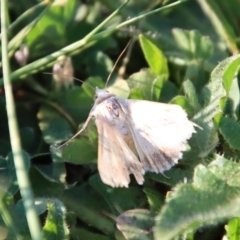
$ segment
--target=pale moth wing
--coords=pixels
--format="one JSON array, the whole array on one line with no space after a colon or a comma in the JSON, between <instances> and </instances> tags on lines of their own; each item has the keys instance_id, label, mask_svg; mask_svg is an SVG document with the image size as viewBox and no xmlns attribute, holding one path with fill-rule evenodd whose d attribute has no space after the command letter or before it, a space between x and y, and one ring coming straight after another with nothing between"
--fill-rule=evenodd
<instances>
[{"instance_id":1,"label":"pale moth wing","mask_svg":"<svg viewBox=\"0 0 240 240\"><path fill-rule=\"evenodd\" d=\"M142 168L141 164L136 156L130 149L124 140L119 129L114 127L105 116L99 115L101 116L96 115L96 123L98 131L99 140L98 149L98 167L100 176L103 182L113 187L128 187L130 180L130 174L134 175L138 183L139 184L143 184L144 180L143 177L144 171Z\"/></svg>"},{"instance_id":2,"label":"pale moth wing","mask_svg":"<svg viewBox=\"0 0 240 240\"><path fill-rule=\"evenodd\" d=\"M96 88L96 92L94 105L83 127L74 137L82 132L86 127L91 118L95 117L99 137L98 150L98 168L100 176L103 182L113 187L128 187L130 180L130 174L133 174L139 185L144 183L143 174L147 171L161 173L171 168L182 156L182 152L186 150L185 144L195 131L194 127L198 126L189 120L186 113L179 105L168 104L139 100L130 100L119 98L105 90Z\"/></svg>"},{"instance_id":3,"label":"pale moth wing","mask_svg":"<svg viewBox=\"0 0 240 240\"><path fill-rule=\"evenodd\" d=\"M182 152L186 150L186 143L195 131L194 126L198 126L187 119L187 115L183 108L177 105L139 100L127 100L128 104L128 108L127 121L130 127L130 131L134 141L143 169L146 171L161 173L169 169L178 162L178 160L182 158Z\"/></svg>"}]
</instances>

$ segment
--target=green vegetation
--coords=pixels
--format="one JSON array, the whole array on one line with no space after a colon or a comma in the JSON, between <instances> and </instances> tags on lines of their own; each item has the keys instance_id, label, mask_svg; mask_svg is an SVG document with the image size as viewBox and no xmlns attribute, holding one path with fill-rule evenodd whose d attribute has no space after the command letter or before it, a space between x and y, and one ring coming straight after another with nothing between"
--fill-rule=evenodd
<instances>
[{"instance_id":1,"label":"green vegetation","mask_svg":"<svg viewBox=\"0 0 240 240\"><path fill-rule=\"evenodd\" d=\"M119 1L103 0L95 1L59 0L39 3L34 0L27 0L18 2L1 0L1 43L0 111L0 239L51 239L131 240L171 240L240 239L240 160L240 115L239 108L240 98L238 69L240 64L239 0L215 0L179 1L161 0L149 1L139 0ZM190 119L201 126L188 142L189 148L177 165L162 174L146 173L144 185L140 186L132 179L129 188L112 188L101 181L97 168L98 135L93 121L91 121L86 131L63 147L58 147L71 138L83 125L93 104L94 90L90 86L103 88L116 60L131 38L130 44L114 70L107 85L108 90L120 97L132 99L142 99L180 105L185 109ZM85 82L74 81L73 76Z\"/></svg>"}]
</instances>

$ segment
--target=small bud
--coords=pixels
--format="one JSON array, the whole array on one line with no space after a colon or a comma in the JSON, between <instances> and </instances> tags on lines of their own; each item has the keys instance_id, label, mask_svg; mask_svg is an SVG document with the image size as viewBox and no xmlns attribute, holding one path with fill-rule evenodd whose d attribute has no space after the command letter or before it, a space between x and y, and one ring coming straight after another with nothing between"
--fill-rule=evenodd
<instances>
[{"instance_id":1,"label":"small bud","mask_svg":"<svg viewBox=\"0 0 240 240\"><path fill-rule=\"evenodd\" d=\"M78 7L75 17L75 21L80 22L84 20L88 15L89 9L88 10L88 6L87 4L83 4L83 3Z\"/></svg>"},{"instance_id":2,"label":"small bud","mask_svg":"<svg viewBox=\"0 0 240 240\"><path fill-rule=\"evenodd\" d=\"M57 63L53 65L53 77L55 82L56 88L56 89L61 90L59 89L63 88L67 89L73 86L73 80L74 70L72 66L72 62L70 57L63 56L59 57L59 58Z\"/></svg>"},{"instance_id":3,"label":"small bud","mask_svg":"<svg viewBox=\"0 0 240 240\"><path fill-rule=\"evenodd\" d=\"M24 44L22 44L19 49L19 50L15 52L15 55L14 55L17 62L22 66L26 65L28 58L29 54L29 50L27 46Z\"/></svg>"}]
</instances>

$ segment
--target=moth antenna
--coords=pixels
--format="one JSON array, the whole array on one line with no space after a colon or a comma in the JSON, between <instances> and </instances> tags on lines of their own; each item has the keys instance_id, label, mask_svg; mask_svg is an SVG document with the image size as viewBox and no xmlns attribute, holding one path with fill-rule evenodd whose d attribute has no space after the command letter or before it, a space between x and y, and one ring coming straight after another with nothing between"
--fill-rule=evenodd
<instances>
[{"instance_id":1,"label":"moth antenna","mask_svg":"<svg viewBox=\"0 0 240 240\"><path fill-rule=\"evenodd\" d=\"M125 52L132 40L133 39L131 39L121 53L118 57L111 71L110 70L110 74L108 76L107 81L106 79L105 89L109 81L111 76L112 76L113 71L115 70L116 66L118 63L120 59Z\"/></svg>"},{"instance_id":2,"label":"moth antenna","mask_svg":"<svg viewBox=\"0 0 240 240\"><path fill-rule=\"evenodd\" d=\"M75 77L73 77L71 76L73 79L87 85L87 86L91 88L95 91L96 89L88 83ZM50 75L55 75L53 73L47 72L42 72L45 74ZM63 74L62 75L62 76L69 77L71 77L69 75Z\"/></svg>"},{"instance_id":3,"label":"moth antenna","mask_svg":"<svg viewBox=\"0 0 240 240\"><path fill-rule=\"evenodd\" d=\"M121 208L117 203L113 203L113 204L115 208L119 213L120 214L124 212Z\"/></svg>"},{"instance_id":4,"label":"moth antenna","mask_svg":"<svg viewBox=\"0 0 240 240\"><path fill-rule=\"evenodd\" d=\"M103 214L113 220L116 221L117 217L116 216L112 214L107 212L108 211L103 210L102 213Z\"/></svg>"},{"instance_id":5,"label":"moth antenna","mask_svg":"<svg viewBox=\"0 0 240 240\"><path fill-rule=\"evenodd\" d=\"M133 38L129 45L128 49L124 58L123 57L122 65L119 69L118 73L118 77L123 78L123 74L124 75L126 71L126 67L129 61L131 53L132 53L132 51L135 41L136 43L137 38L133 37Z\"/></svg>"},{"instance_id":6,"label":"moth antenna","mask_svg":"<svg viewBox=\"0 0 240 240\"><path fill-rule=\"evenodd\" d=\"M58 149L63 147L64 146L79 135L86 129L88 124L90 121L92 117L92 116L90 113L87 119L81 129L72 137L66 142L58 147Z\"/></svg>"},{"instance_id":7,"label":"moth antenna","mask_svg":"<svg viewBox=\"0 0 240 240\"><path fill-rule=\"evenodd\" d=\"M64 143L58 147L57 148L59 149L66 145L75 138L81 133L82 133L82 130L81 130L78 132L68 140Z\"/></svg>"},{"instance_id":8,"label":"moth antenna","mask_svg":"<svg viewBox=\"0 0 240 240\"><path fill-rule=\"evenodd\" d=\"M203 128L197 124L193 122L192 122L194 126L195 127L196 127L201 130L203 130Z\"/></svg>"},{"instance_id":9,"label":"moth antenna","mask_svg":"<svg viewBox=\"0 0 240 240\"><path fill-rule=\"evenodd\" d=\"M161 173L165 178L170 179L172 178L167 176L163 173Z\"/></svg>"}]
</instances>

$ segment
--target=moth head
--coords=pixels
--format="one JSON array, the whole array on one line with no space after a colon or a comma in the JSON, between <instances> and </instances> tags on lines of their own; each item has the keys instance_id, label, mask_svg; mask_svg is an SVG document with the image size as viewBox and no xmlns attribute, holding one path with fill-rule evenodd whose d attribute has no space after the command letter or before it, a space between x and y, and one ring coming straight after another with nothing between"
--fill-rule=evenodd
<instances>
[{"instance_id":1,"label":"moth head","mask_svg":"<svg viewBox=\"0 0 240 240\"><path fill-rule=\"evenodd\" d=\"M112 96L115 96L109 92L105 89L99 89L97 86L96 89L94 97L95 102L99 102L98 103Z\"/></svg>"}]
</instances>

